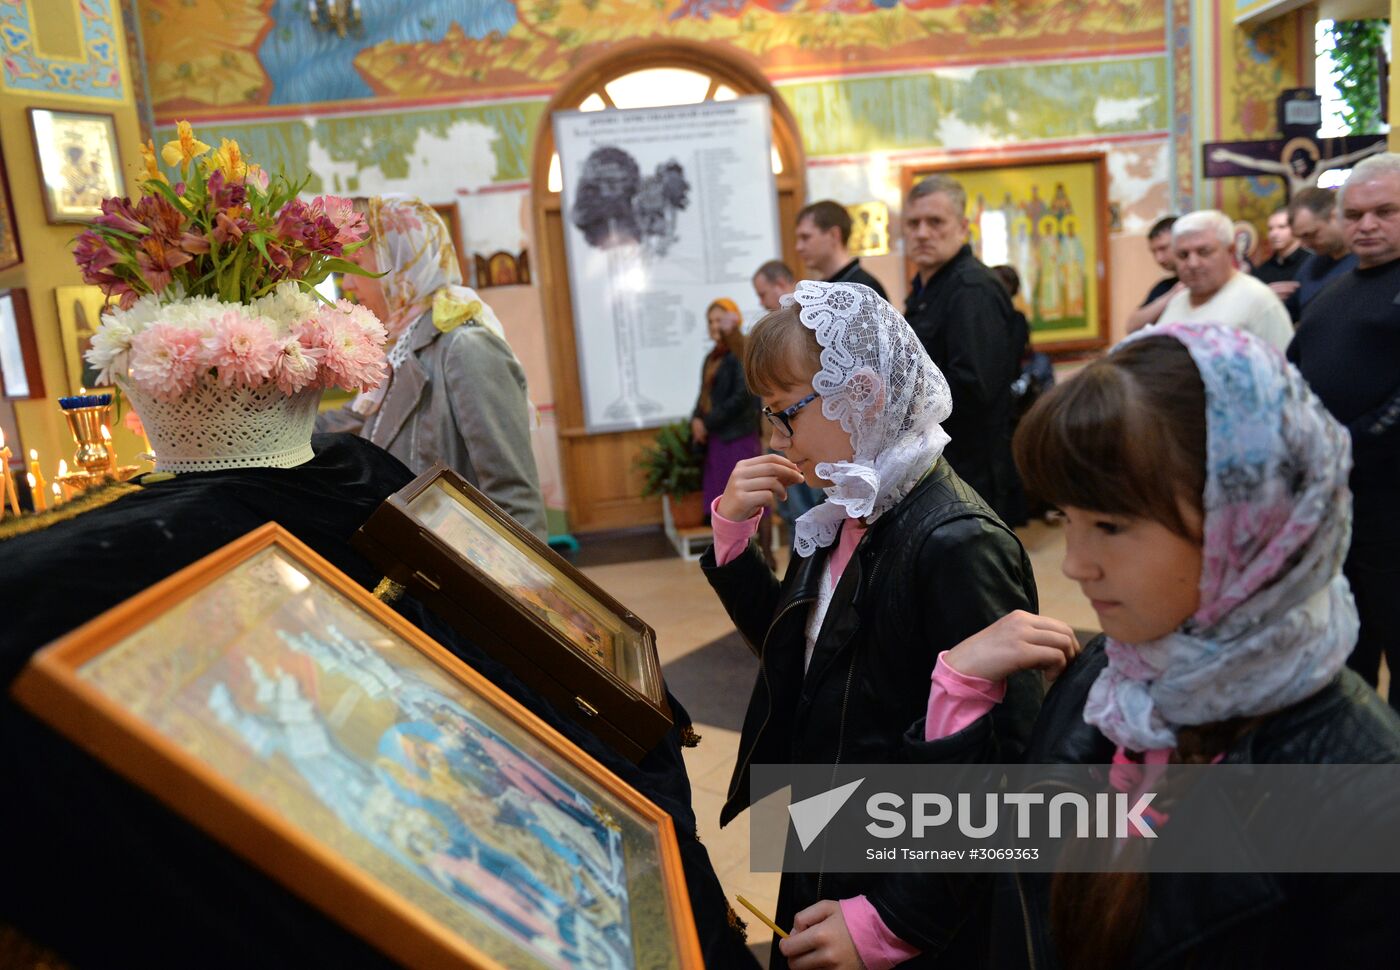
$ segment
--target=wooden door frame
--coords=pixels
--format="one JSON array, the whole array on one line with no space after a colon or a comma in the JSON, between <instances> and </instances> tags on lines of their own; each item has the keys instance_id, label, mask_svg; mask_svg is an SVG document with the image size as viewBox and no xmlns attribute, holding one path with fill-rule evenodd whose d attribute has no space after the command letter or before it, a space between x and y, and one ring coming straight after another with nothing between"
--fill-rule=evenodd
<instances>
[{"instance_id":1,"label":"wooden door frame","mask_svg":"<svg viewBox=\"0 0 1400 970\"><path fill-rule=\"evenodd\" d=\"M554 111L573 109L610 80L639 70L667 67L693 70L713 77L711 92L722 83L741 95L766 95L770 99L773 143L783 164L783 173L775 175L783 259L798 272L793 229L796 213L805 202L805 158L795 118L756 60L739 50L714 43L644 39L616 45L573 70L549 101L536 134L531 175L537 277L541 295L568 517L571 530L583 532L661 522L660 499L640 497L642 477L632 466L639 449L654 437L653 429L590 433L586 430L566 254L564 244L560 193L548 191L550 162L556 150L552 121ZM626 484L608 499L595 499L590 477L619 462L625 466Z\"/></svg>"}]
</instances>

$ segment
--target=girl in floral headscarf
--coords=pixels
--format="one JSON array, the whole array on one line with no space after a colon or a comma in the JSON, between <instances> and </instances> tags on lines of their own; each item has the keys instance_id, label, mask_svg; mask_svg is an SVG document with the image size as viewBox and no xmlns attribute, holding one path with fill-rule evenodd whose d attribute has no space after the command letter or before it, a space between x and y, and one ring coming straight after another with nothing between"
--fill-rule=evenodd
<instances>
[{"instance_id":1,"label":"girl in floral headscarf","mask_svg":"<svg viewBox=\"0 0 1400 970\"><path fill-rule=\"evenodd\" d=\"M1111 783L1125 793L1139 789L1150 766L1171 764L1394 763L1400 760L1400 721L1345 664L1358 633L1357 612L1341 567L1350 539L1349 436L1278 353L1245 331L1208 324L1176 324L1145 330L1046 395L1025 417L1015 437L1016 457L1029 491L1060 507L1066 516L1065 574L1079 583L1105 631L1054 685L1026 755L1032 763L1109 763ZM1021 874L1017 905L995 913L994 940L1018 940L1004 963L1074 967L1394 965L1396 943L1392 913L1395 885L1345 877L1279 880L1264 876L1065 872L1049 878ZM918 727L933 758L973 727L1009 672L1037 668L1060 672L1067 657L1051 643L1044 618L1013 614L948 652L945 673L934 675L927 721Z\"/></svg>"},{"instance_id":2,"label":"girl in floral headscarf","mask_svg":"<svg viewBox=\"0 0 1400 970\"><path fill-rule=\"evenodd\" d=\"M531 412L524 373L492 309L471 289L464 286L449 231L435 210L415 198L375 197L364 206L373 244L360 249L354 257L364 268L385 274L378 278L344 276L342 285L381 318L394 344L388 356L392 376L375 391L360 396L345 409L322 416L318 430L355 431L399 458L417 475L440 459L483 491L524 526L544 540L548 536L543 501L530 440Z\"/></svg>"}]
</instances>

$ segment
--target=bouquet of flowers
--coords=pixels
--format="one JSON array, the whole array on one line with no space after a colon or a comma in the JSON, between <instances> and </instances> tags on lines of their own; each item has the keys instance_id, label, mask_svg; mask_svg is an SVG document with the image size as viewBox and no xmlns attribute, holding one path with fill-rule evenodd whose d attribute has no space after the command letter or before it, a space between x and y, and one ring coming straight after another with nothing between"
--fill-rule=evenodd
<instances>
[{"instance_id":1,"label":"bouquet of flowers","mask_svg":"<svg viewBox=\"0 0 1400 970\"><path fill-rule=\"evenodd\" d=\"M75 258L86 282L98 285L120 305L103 317L85 357L103 376L127 392L150 435L160 469L191 470L269 464L282 468L311 458L309 439L321 390L334 386L359 392L374 388L386 377L385 330L371 311L345 301L328 304L313 288L333 272L371 275L346 257L367 243L368 226L349 200L325 195L306 202L298 194L303 187L246 161L237 143L223 138L218 150L197 139L187 122L179 122L176 138L163 146L161 156L180 178L173 185L158 165L153 142L141 147L147 170L139 200L112 198L102 201L103 214L76 241Z\"/></svg>"}]
</instances>

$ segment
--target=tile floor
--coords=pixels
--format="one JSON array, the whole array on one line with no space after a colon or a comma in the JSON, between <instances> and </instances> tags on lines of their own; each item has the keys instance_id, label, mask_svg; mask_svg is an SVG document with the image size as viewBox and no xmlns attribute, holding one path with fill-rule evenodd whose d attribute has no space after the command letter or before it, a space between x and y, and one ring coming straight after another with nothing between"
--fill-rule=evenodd
<instances>
[{"instance_id":1,"label":"tile floor","mask_svg":"<svg viewBox=\"0 0 1400 970\"><path fill-rule=\"evenodd\" d=\"M668 685L692 715L702 743L685 752L700 833L727 894L742 894L771 915L775 907L779 875L749 871L749 817L747 812L721 831L717 821L736 756L741 721L757 666L694 562L682 561L667 545L658 530L633 530L623 534L585 540L578 561L587 574L654 627ZM1032 560L1040 595L1041 612L1064 620L1079 630L1096 630L1096 618L1074 584L1058 571L1064 543L1060 529L1037 522L1019 532ZM769 934L751 918L749 940L766 957Z\"/></svg>"}]
</instances>

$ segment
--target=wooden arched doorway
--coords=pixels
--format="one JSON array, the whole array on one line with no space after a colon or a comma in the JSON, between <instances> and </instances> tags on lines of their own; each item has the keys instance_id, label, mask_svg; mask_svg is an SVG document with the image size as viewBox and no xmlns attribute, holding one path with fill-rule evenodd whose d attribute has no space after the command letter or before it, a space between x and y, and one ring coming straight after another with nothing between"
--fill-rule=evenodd
<instances>
[{"instance_id":1,"label":"wooden arched doorway","mask_svg":"<svg viewBox=\"0 0 1400 970\"><path fill-rule=\"evenodd\" d=\"M628 91L656 87L643 82L668 78L687 102L758 94L769 97L772 113L775 179L784 259L790 266L798 267L791 230L805 197L805 163L799 134L790 110L754 62L738 52L693 42L649 40L620 45L575 70L550 101L537 133L532 168L532 178L537 260L570 529L581 532L657 523L662 519L659 499L642 497L642 477L635 467L637 454L656 434L650 429L594 434L586 432L566 255L557 158L551 119L555 110L597 110L632 106L624 99Z\"/></svg>"}]
</instances>

